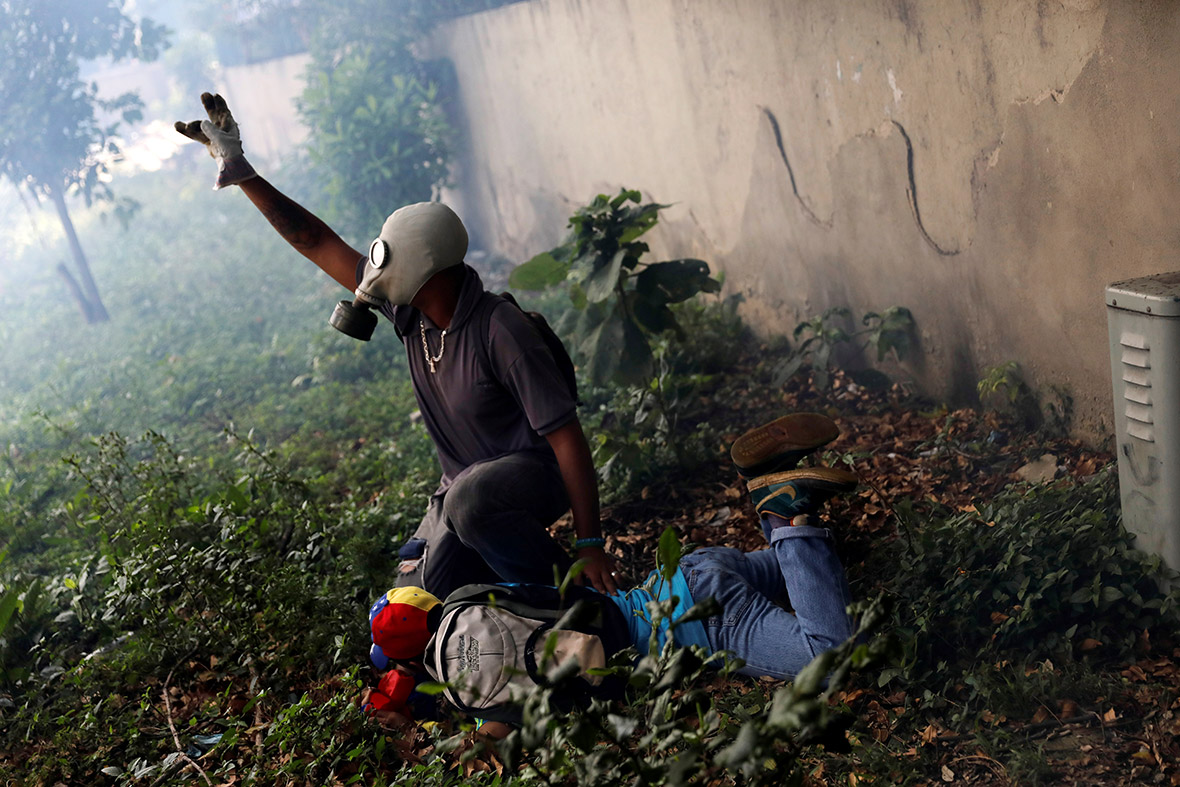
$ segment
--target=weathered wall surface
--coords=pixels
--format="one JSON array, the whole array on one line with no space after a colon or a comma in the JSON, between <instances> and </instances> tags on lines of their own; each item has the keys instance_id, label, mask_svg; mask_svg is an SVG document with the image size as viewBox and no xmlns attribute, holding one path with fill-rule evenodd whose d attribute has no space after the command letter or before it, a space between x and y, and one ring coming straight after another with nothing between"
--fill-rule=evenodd
<instances>
[{"instance_id":1,"label":"weathered wall surface","mask_svg":"<svg viewBox=\"0 0 1180 787\"><path fill-rule=\"evenodd\" d=\"M676 203L657 232L659 253L700 256L727 274L727 287L746 296L746 316L764 332L788 333L800 319L839 304L860 312L900 304L913 310L921 330L922 358L907 367L927 391L950 398L970 397L983 368L1016 359L1035 387L1064 386L1074 395L1080 430L1100 439L1112 420L1102 289L1113 280L1179 268L1180 140L1180 4L1126 0L855 0L536 0L460 20L439 31L433 49L454 61L460 81L468 142L455 198L482 243L521 260L559 240L570 211L597 193L627 185L658 201Z\"/></svg>"},{"instance_id":2,"label":"weathered wall surface","mask_svg":"<svg viewBox=\"0 0 1180 787\"><path fill-rule=\"evenodd\" d=\"M243 130L247 154L257 160L276 163L305 141L308 131L300 122L295 109L295 102L304 87L303 74L310 60L307 54L296 54L254 64L229 67L222 71L222 84L217 85L220 93L228 97L235 116Z\"/></svg>"}]
</instances>

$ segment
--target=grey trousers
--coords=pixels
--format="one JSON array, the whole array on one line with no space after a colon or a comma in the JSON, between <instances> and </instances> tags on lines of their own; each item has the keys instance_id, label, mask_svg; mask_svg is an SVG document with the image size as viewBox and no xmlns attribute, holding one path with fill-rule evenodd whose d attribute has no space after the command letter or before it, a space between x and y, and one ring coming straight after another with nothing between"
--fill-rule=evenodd
<instances>
[{"instance_id":1,"label":"grey trousers","mask_svg":"<svg viewBox=\"0 0 1180 787\"><path fill-rule=\"evenodd\" d=\"M470 466L444 493L432 496L425 516L412 537L398 551L402 559L396 582L397 586L416 585L442 599L456 588L472 583L507 582L554 584L555 569L561 577L573 563L569 555L550 535L547 528L570 507L558 465L546 455L522 452Z\"/></svg>"}]
</instances>

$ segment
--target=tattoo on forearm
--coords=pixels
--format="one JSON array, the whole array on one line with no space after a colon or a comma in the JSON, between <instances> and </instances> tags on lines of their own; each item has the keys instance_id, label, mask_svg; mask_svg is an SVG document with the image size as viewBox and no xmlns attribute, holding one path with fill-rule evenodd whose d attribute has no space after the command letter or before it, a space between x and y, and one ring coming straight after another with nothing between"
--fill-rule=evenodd
<instances>
[{"instance_id":1,"label":"tattoo on forearm","mask_svg":"<svg viewBox=\"0 0 1180 787\"><path fill-rule=\"evenodd\" d=\"M290 201L277 201L262 208L262 212L265 217L284 239L297 249L312 248L319 244L323 236L323 226L303 208Z\"/></svg>"}]
</instances>

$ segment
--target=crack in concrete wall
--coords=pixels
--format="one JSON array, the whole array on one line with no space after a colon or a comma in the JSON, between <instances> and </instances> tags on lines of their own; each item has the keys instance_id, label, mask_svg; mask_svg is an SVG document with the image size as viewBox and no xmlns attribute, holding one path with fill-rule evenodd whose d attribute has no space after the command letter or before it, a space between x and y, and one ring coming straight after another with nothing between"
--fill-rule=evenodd
<instances>
[{"instance_id":1,"label":"crack in concrete wall","mask_svg":"<svg viewBox=\"0 0 1180 787\"><path fill-rule=\"evenodd\" d=\"M908 203L916 226L924 241L941 256L956 256L963 250L959 248L950 249L944 248L931 237L922 220L917 194L917 185L914 173L914 149L908 133L903 125L895 119L888 122L899 131L906 147L906 170L908 181L907 193ZM760 107L771 126L778 152L787 172L792 192L807 218L817 226L830 230L833 226L833 217L820 219L800 193L793 169L784 145L781 127L775 114L768 107Z\"/></svg>"},{"instance_id":2,"label":"crack in concrete wall","mask_svg":"<svg viewBox=\"0 0 1180 787\"><path fill-rule=\"evenodd\" d=\"M794 172L784 146L783 137L779 123L773 112L768 107L760 107L770 123L775 139L778 151L787 171L793 194L809 220L818 226L831 229L833 221L832 216L825 220L819 218L803 198L799 191Z\"/></svg>"},{"instance_id":3,"label":"crack in concrete wall","mask_svg":"<svg viewBox=\"0 0 1180 787\"><path fill-rule=\"evenodd\" d=\"M961 248L948 249L944 248L931 237L924 224L920 212L914 166L914 148L909 135L904 126L898 120L890 120L891 124L900 132L906 148L906 170L908 181L907 196L912 215L919 232L926 243L940 255L945 256L955 256L961 252Z\"/></svg>"}]
</instances>

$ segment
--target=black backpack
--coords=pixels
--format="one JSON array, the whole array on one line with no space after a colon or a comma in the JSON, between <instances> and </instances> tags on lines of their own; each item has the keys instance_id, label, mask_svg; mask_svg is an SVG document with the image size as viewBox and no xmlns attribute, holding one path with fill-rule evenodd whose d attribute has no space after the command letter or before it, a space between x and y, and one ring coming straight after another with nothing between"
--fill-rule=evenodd
<instances>
[{"instance_id":1,"label":"black backpack","mask_svg":"<svg viewBox=\"0 0 1180 787\"><path fill-rule=\"evenodd\" d=\"M448 685L443 696L458 709L481 719L517 723L520 718L519 702L537 685L553 688L552 702L560 711L587 705L592 698L621 698L625 682L615 676L587 674L589 670L605 667L613 655L631 645L627 622L618 606L605 596L585 587L571 586L563 594L553 586L522 584L476 584L458 588L444 600L439 626L425 648L424 665L435 680ZM578 673L556 683L550 679L564 666ZM577 668L568 666L571 659L577 660Z\"/></svg>"},{"instance_id":2,"label":"black backpack","mask_svg":"<svg viewBox=\"0 0 1180 787\"><path fill-rule=\"evenodd\" d=\"M492 303L484 308L484 312L480 321L480 339L478 343L483 354L486 368L492 369L488 347L489 327L492 313L499 302L505 301L511 304L529 319L543 340L553 357L560 373L566 384L572 399L578 405L582 404L578 396L575 366L561 339L555 332L541 313L534 311L527 311L522 308L511 293L505 291L498 295L489 292L484 294Z\"/></svg>"}]
</instances>

